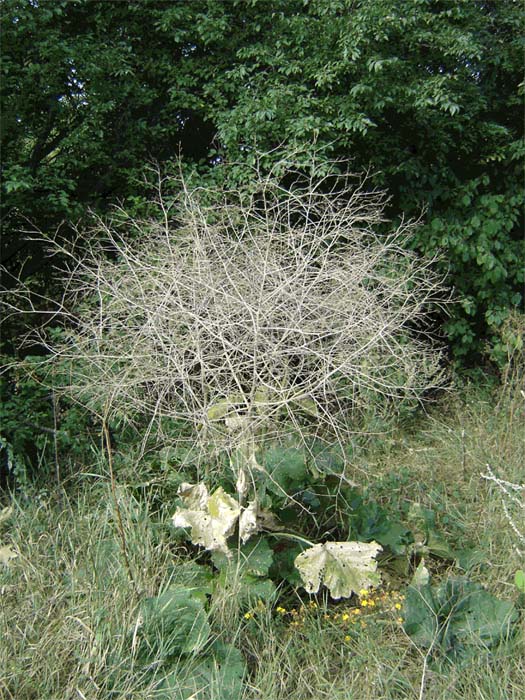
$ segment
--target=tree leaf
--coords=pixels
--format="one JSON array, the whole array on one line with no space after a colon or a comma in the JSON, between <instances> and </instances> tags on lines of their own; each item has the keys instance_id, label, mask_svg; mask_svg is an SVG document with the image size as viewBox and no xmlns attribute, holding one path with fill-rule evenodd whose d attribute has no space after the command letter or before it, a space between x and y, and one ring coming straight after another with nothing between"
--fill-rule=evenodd
<instances>
[{"instance_id":1,"label":"tree leaf","mask_svg":"<svg viewBox=\"0 0 525 700\"><path fill-rule=\"evenodd\" d=\"M310 593L317 593L322 583L330 590L331 596L335 599L350 596L361 589L367 589L379 583L380 577L376 571L377 565L375 558L378 552L382 550L381 546L375 542L370 543L354 542L328 542L321 544L317 544L298 555L295 561L295 565L299 572L303 581L305 589Z\"/></svg>"}]
</instances>

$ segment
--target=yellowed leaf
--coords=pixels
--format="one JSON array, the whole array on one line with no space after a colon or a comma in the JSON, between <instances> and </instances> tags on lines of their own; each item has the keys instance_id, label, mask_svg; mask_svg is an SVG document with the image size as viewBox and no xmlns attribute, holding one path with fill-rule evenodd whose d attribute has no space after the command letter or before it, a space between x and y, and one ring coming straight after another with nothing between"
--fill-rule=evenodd
<instances>
[{"instance_id":1,"label":"yellowed leaf","mask_svg":"<svg viewBox=\"0 0 525 700\"><path fill-rule=\"evenodd\" d=\"M8 545L0 546L0 563L4 564L4 565L8 566L10 560L17 557L18 555L12 548L12 547Z\"/></svg>"}]
</instances>

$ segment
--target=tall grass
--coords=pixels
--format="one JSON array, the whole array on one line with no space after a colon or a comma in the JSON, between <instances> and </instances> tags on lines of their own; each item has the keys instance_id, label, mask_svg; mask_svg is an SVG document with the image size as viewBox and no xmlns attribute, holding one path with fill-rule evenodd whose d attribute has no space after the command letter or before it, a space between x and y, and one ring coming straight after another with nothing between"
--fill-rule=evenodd
<instances>
[{"instance_id":1,"label":"tall grass","mask_svg":"<svg viewBox=\"0 0 525 700\"><path fill-rule=\"evenodd\" d=\"M164 590L169 583L189 581L191 559L200 556L174 543L172 534L147 498L136 498L130 488L121 485L117 489L134 588L123 559L109 483L87 476L76 497L42 492L12 497L13 515L0 524L0 545L9 545L18 555L0 568L0 697L10 700L63 700L150 699L162 697L154 689L162 673L160 655L146 666L137 657L135 641L142 599ZM210 619L213 638L236 644L245 657L249 671L244 686L243 700L395 700L460 700L519 700L525 686L525 631L523 617L512 640L489 654L481 655L460 666L450 665L427 669L424 655L413 645L393 616L385 614L350 635L334 616L337 606L327 603L308 612L300 626L291 625L293 618L279 614L271 605L247 620L232 583L225 594L211 601ZM483 478L487 463L508 482L523 483L525 402L517 376L496 393L476 387L464 387L460 395L450 395L423 420L366 455L369 492L402 514L404 505L416 501L436 510L439 526L456 548L468 545L480 551L480 561L468 574L502 598L518 598L512 576L523 563L501 501L498 485ZM225 700L218 690L203 689L195 699ZM181 679L188 668L183 658L177 671ZM429 564L436 578L446 567ZM356 478L362 479L362 465L356 464Z\"/></svg>"}]
</instances>

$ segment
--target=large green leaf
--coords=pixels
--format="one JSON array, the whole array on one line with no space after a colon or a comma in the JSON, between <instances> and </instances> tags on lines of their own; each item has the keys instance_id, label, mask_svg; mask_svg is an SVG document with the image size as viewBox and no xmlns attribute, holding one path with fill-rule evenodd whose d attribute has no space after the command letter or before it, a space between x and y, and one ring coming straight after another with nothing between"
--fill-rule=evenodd
<instances>
[{"instance_id":1,"label":"large green leaf","mask_svg":"<svg viewBox=\"0 0 525 700\"><path fill-rule=\"evenodd\" d=\"M375 541L388 548L396 555L405 554L406 546L413 538L410 530L399 522L391 520L384 509L377 502L365 500L358 492L354 491L348 497L350 509L349 520L349 536L353 539L365 542Z\"/></svg>"},{"instance_id":2,"label":"large green leaf","mask_svg":"<svg viewBox=\"0 0 525 700\"><path fill-rule=\"evenodd\" d=\"M244 604L260 598L266 600L271 599L275 592L275 586L269 578L269 571L273 561L273 552L264 537L258 537L251 540L239 548L229 557L218 551L211 554L214 565L221 571L217 584L224 588L232 588L239 602Z\"/></svg>"},{"instance_id":3,"label":"large green leaf","mask_svg":"<svg viewBox=\"0 0 525 700\"><path fill-rule=\"evenodd\" d=\"M264 464L268 477L268 488L281 497L284 493L289 494L295 492L304 486L308 478L308 471L303 450L293 447L282 447L276 446L267 450L264 456Z\"/></svg>"},{"instance_id":4,"label":"large green leaf","mask_svg":"<svg viewBox=\"0 0 525 700\"><path fill-rule=\"evenodd\" d=\"M273 552L265 537L257 537L242 545L234 552L232 557L227 557L221 552L214 552L212 555L212 560L215 566L221 571L227 569L235 569L244 575L244 573L256 576L267 576L273 560Z\"/></svg>"},{"instance_id":5,"label":"large green leaf","mask_svg":"<svg viewBox=\"0 0 525 700\"><path fill-rule=\"evenodd\" d=\"M243 695L246 666L242 654L234 646L217 641L211 647L207 655L181 665L174 671L168 674L158 686L155 696L158 700L240 700Z\"/></svg>"},{"instance_id":6,"label":"large green leaf","mask_svg":"<svg viewBox=\"0 0 525 700\"><path fill-rule=\"evenodd\" d=\"M195 590L176 586L172 586L159 595L145 600L141 606L141 612L142 622L139 629L140 653L150 659L166 658L183 653L192 653L201 650L209 637L210 629L202 599Z\"/></svg>"},{"instance_id":7,"label":"large green leaf","mask_svg":"<svg viewBox=\"0 0 525 700\"><path fill-rule=\"evenodd\" d=\"M418 587L412 586L408 589L405 606L405 630L417 645L427 649L431 649L436 656L442 655L452 660L467 657L493 646L506 639L512 633L512 625L518 617L513 602L500 600L488 592L480 585L463 578L450 578L435 587L428 584Z\"/></svg>"}]
</instances>

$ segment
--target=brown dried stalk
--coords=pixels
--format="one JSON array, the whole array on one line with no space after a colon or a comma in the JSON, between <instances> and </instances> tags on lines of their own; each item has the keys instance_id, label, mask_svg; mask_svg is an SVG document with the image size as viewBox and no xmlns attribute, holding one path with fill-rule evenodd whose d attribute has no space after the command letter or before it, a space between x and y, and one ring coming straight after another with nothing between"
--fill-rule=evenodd
<instances>
[{"instance_id":1,"label":"brown dried stalk","mask_svg":"<svg viewBox=\"0 0 525 700\"><path fill-rule=\"evenodd\" d=\"M286 171L285 176L265 175L256 167L250 190L190 189L182 176L176 181L158 176L159 221L129 221L130 227L141 235L123 237L116 228L98 222L98 239L102 230L112 257L98 245L89 246L82 257L67 250L71 263L61 314L68 331L64 343L48 342L54 358L71 365L69 391L91 407L110 405L114 415L147 416L158 430L166 418L189 422L197 442L230 447L246 443L246 439L282 431L285 425L304 434L330 435L340 440L356 429L355 416L379 397L389 401L421 395L442 382L440 355L424 332L429 308L443 298L442 286L432 271L432 263L408 251L406 244L416 223L403 223L387 237L374 233L384 219L385 194L367 190L367 180L333 173L323 176ZM164 195L167 186L177 197Z\"/></svg>"}]
</instances>

